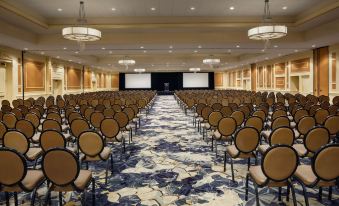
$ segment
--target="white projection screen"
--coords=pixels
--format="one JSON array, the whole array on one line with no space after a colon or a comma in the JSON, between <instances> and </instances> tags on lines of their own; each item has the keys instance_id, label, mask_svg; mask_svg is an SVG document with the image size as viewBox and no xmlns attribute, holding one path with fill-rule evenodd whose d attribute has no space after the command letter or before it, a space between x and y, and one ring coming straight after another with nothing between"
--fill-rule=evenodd
<instances>
[{"instance_id":1,"label":"white projection screen","mask_svg":"<svg viewBox=\"0 0 339 206\"><path fill-rule=\"evenodd\" d=\"M151 88L151 74L147 73L149 74L125 74L125 88L130 89L138 89Z\"/></svg>"},{"instance_id":2,"label":"white projection screen","mask_svg":"<svg viewBox=\"0 0 339 206\"><path fill-rule=\"evenodd\" d=\"M183 73L183 88L208 88L209 86L209 77L208 73Z\"/></svg>"}]
</instances>

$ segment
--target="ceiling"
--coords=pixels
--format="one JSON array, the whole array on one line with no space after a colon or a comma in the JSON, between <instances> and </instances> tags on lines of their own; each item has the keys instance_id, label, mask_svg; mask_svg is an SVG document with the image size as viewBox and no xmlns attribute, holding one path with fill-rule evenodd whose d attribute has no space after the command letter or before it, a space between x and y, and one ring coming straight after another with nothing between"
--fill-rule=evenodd
<instances>
[{"instance_id":1,"label":"ceiling","mask_svg":"<svg viewBox=\"0 0 339 206\"><path fill-rule=\"evenodd\" d=\"M261 23L264 4L264 0L158 0L85 0L85 7L88 24L102 31L103 37L100 41L88 43L84 51L79 51L79 47L76 43L62 38L61 31L64 26L76 24L79 6L79 0L0 0L0 45L11 47L21 50L26 48L30 52L74 62L111 71L126 71L124 67L117 64L118 60L127 56L136 60L136 65L132 67L145 68L149 71L186 71L190 67L199 67L207 71L219 71L254 62L311 49L317 47L339 43L339 0L270 0L270 6L273 19L272 23L287 25L289 32L287 37L272 41L269 47L263 51L264 43L247 39L247 30ZM202 60L211 55L221 58L221 64L213 68L202 64Z\"/></svg>"}]
</instances>

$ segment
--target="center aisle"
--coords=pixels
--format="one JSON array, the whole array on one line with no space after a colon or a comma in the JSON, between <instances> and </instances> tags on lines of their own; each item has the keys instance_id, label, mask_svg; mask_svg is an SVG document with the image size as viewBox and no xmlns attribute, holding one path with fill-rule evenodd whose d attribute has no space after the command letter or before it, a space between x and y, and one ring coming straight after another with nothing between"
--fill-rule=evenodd
<instances>
[{"instance_id":1,"label":"center aisle","mask_svg":"<svg viewBox=\"0 0 339 206\"><path fill-rule=\"evenodd\" d=\"M99 202L103 204L130 205L185 205L189 204L200 205L236 205L243 202L233 188L227 188L232 184L228 175L223 172L221 160L217 166L212 166L215 159L215 155L207 144L193 127L191 117L186 116L179 107L173 96L158 96L152 109L147 117L143 116L142 126L138 134L133 138L132 149L132 154L125 160L115 160L115 168L119 170L109 181L109 185L104 190L104 185L101 186L103 194L98 195Z\"/></svg>"}]
</instances>

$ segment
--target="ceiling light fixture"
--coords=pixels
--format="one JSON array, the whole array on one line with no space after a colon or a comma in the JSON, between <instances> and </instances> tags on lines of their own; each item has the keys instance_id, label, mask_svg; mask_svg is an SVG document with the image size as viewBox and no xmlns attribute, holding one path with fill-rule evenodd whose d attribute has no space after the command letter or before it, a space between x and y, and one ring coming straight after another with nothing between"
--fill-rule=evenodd
<instances>
[{"instance_id":1,"label":"ceiling light fixture","mask_svg":"<svg viewBox=\"0 0 339 206\"><path fill-rule=\"evenodd\" d=\"M189 72L190 71L195 73L200 71L202 69L198 68L189 68Z\"/></svg>"},{"instance_id":2,"label":"ceiling light fixture","mask_svg":"<svg viewBox=\"0 0 339 206\"><path fill-rule=\"evenodd\" d=\"M66 39L76 41L79 43L81 51L82 50L83 50L85 46L84 42L89 41L95 41L100 40L102 36L100 31L96 29L92 28L86 26L87 21L86 19L84 3L83 1L80 1L79 15L78 24L77 26L67 27L63 28L62 33L63 37Z\"/></svg>"},{"instance_id":3,"label":"ceiling light fixture","mask_svg":"<svg viewBox=\"0 0 339 206\"><path fill-rule=\"evenodd\" d=\"M228 8L231 10L234 10L235 8L236 7L232 6Z\"/></svg>"},{"instance_id":4,"label":"ceiling light fixture","mask_svg":"<svg viewBox=\"0 0 339 206\"><path fill-rule=\"evenodd\" d=\"M110 10L115 11L116 11L116 8L113 8Z\"/></svg>"},{"instance_id":5,"label":"ceiling light fixture","mask_svg":"<svg viewBox=\"0 0 339 206\"><path fill-rule=\"evenodd\" d=\"M287 27L284 25L273 25L269 23L272 20L270 12L269 4L269 0L265 0L264 14L263 21L263 25L257 27L251 28L253 29L248 30L248 35L249 39L256 40L262 40L266 42L265 45L265 49L269 44L269 40L280 38L281 38L287 35Z\"/></svg>"},{"instance_id":6,"label":"ceiling light fixture","mask_svg":"<svg viewBox=\"0 0 339 206\"><path fill-rule=\"evenodd\" d=\"M135 65L136 61L135 63L135 60L128 58L130 57L125 56L124 58L118 61L118 62L120 65L124 65L126 68L126 70L128 70L128 66Z\"/></svg>"},{"instance_id":7,"label":"ceiling light fixture","mask_svg":"<svg viewBox=\"0 0 339 206\"><path fill-rule=\"evenodd\" d=\"M56 10L60 12L64 10L62 8L58 8L58 9Z\"/></svg>"},{"instance_id":8,"label":"ceiling light fixture","mask_svg":"<svg viewBox=\"0 0 339 206\"><path fill-rule=\"evenodd\" d=\"M157 9L154 7L152 7L151 10L154 11Z\"/></svg>"},{"instance_id":9,"label":"ceiling light fixture","mask_svg":"<svg viewBox=\"0 0 339 206\"><path fill-rule=\"evenodd\" d=\"M236 45L237 48L240 48L240 45Z\"/></svg>"},{"instance_id":10,"label":"ceiling light fixture","mask_svg":"<svg viewBox=\"0 0 339 206\"><path fill-rule=\"evenodd\" d=\"M190 7L190 10L193 10L191 11L195 10L195 7Z\"/></svg>"},{"instance_id":11,"label":"ceiling light fixture","mask_svg":"<svg viewBox=\"0 0 339 206\"><path fill-rule=\"evenodd\" d=\"M287 6L283 6L282 8L283 10L287 10L288 7Z\"/></svg>"},{"instance_id":12,"label":"ceiling light fixture","mask_svg":"<svg viewBox=\"0 0 339 206\"><path fill-rule=\"evenodd\" d=\"M313 43L312 48L315 48L317 46L314 44Z\"/></svg>"},{"instance_id":13,"label":"ceiling light fixture","mask_svg":"<svg viewBox=\"0 0 339 206\"><path fill-rule=\"evenodd\" d=\"M210 57L203 60L203 64L210 65L215 65L220 63L220 59L216 58L215 59L213 55L210 56Z\"/></svg>"},{"instance_id":14,"label":"ceiling light fixture","mask_svg":"<svg viewBox=\"0 0 339 206\"><path fill-rule=\"evenodd\" d=\"M147 71L143 68L137 68L133 70L135 71L133 72L137 72L140 73Z\"/></svg>"},{"instance_id":15,"label":"ceiling light fixture","mask_svg":"<svg viewBox=\"0 0 339 206\"><path fill-rule=\"evenodd\" d=\"M170 50L169 49L169 53L172 53L174 51Z\"/></svg>"}]
</instances>

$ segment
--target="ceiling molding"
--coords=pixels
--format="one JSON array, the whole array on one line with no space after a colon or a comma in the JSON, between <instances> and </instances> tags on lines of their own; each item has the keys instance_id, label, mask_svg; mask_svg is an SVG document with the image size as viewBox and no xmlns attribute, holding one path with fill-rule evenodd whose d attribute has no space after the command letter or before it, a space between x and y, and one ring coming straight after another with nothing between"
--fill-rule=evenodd
<instances>
[{"instance_id":1,"label":"ceiling molding","mask_svg":"<svg viewBox=\"0 0 339 206\"><path fill-rule=\"evenodd\" d=\"M8 3L1 0L0 1L0 8L2 8L10 12L14 13L14 14L23 18L43 28L48 29L49 27L49 25L45 22L33 16L28 14L21 10L9 4Z\"/></svg>"}]
</instances>

